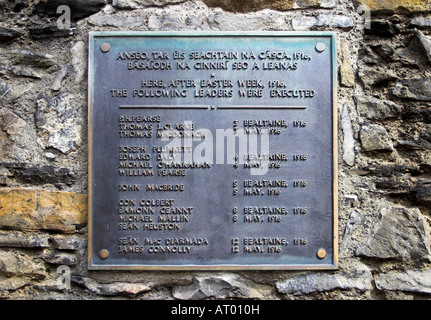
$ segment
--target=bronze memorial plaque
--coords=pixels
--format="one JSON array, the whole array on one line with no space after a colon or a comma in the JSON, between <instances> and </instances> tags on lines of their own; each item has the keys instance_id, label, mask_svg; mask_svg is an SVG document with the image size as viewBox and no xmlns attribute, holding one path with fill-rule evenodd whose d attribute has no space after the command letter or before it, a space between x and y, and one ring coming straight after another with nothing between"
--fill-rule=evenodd
<instances>
[{"instance_id":1,"label":"bronze memorial plaque","mask_svg":"<svg viewBox=\"0 0 431 320\"><path fill-rule=\"evenodd\" d=\"M336 53L335 34L331 32L290 33L286 32L192 32L91 32L89 42L89 269L172 270L203 269L208 270L333 269L337 267L336 73Z\"/></svg>"}]
</instances>

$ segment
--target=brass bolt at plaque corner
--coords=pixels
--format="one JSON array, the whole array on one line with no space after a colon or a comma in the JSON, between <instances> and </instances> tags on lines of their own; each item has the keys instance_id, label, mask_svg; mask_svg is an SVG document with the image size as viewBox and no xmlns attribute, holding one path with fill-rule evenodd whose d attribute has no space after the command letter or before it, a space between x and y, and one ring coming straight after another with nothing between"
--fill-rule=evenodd
<instances>
[{"instance_id":1,"label":"brass bolt at plaque corner","mask_svg":"<svg viewBox=\"0 0 431 320\"><path fill-rule=\"evenodd\" d=\"M105 53L110 51L110 47L109 43L103 43L101 46L101 51Z\"/></svg>"},{"instance_id":2,"label":"brass bolt at plaque corner","mask_svg":"<svg viewBox=\"0 0 431 320\"><path fill-rule=\"evenodd\" d=\"M326 45L324 43L321 42L317 43L316 48L316 49L318 52L322 52L326 49Z\"/></svg>"},{"instance_id":3,"label":"brass bolt at plaque corner","mask_svg":"<svg viewBox=\"0 0 431 320\"><path fill-rule=\"evenodd\" d=\"M318 258L322 259L325 258L327 253L326 252L324 249L319 249L317 252L317 254Z\"/></svg>"},{"instance_id":4,"label":"brass bolt at plaque corner","mask_svg":"<svg viewBox=\"0 0 431 320\"><path fill-rule=\"evenodd\" d=\"M109 251L105 249L102 249L99 253L100 258L105 259L107 259L109 256Z\"/></svg>"}]
</instances>

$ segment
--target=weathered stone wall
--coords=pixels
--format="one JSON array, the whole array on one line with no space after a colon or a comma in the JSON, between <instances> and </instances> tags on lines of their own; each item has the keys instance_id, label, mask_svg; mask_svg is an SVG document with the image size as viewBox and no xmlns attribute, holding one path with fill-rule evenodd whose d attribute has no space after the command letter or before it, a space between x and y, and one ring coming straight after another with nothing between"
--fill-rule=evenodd
<instances>
[{"instance_id":1,"label":"weathered stone wall","mask_svg":"<svg viewBox=\"0 0 431 320\"><path fill-rule=\"evenodd\" d=\"M431 6L429 1L378 0L278 0L274 1L208 0L81 0L60 1L47 0L2 0L0 7L0 299L194 299L217 298L293 299L431 299L430 232L431 190ZM339 269L335 271L176 272L87 271L87 54L88 32L92 30L268 30L272 31L333 30L338 34L339 87L338 91ZM72 13L71 28L57 29L57 6L67 3ZM63 289L60 282L63 270L71 270L71 286Z\"/></svg>"}]
</instances>

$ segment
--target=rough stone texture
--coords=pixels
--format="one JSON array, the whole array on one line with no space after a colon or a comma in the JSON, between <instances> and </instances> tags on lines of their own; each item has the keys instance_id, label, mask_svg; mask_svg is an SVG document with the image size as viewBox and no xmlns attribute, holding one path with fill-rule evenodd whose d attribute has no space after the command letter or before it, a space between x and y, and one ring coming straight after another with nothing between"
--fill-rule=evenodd
<instances>
[{"instance_id":1,"label":"rough stone texture","mask_svg":"<svg viewBox=\"0 0 431 320\"><path fill-rule=\"evenodd\" d=\"M247 279L234 274L225 274L220 276L216 275L212 276L197 277L193 279L193 283L187 286L175 286L172 291L173 296L178 299L182 299L191 300L213 298L219 299L230 298L243 298L245 297L253 299L260 299L265 298L265 296L271 293L272 289L270 286L260 285L253 282Z\"/></svg>"},{"instance_id":2,"label":"rough stone texture","mask_svg":"<svg viewBox=\"0 0 431 320\"><path fill-rule=\"evenodd\" d=\"M211 28L215 30L241 30L245 28L249 28L252 30L275 30L273 29L283 30L287 29L287 25L285 19L279 14L275 12L258 12L252 16L241 14L242 15L227 13L229 14L217 12L208 16L208 23Z\"/></svg>"},{"instance_id":3,"label":"rough stone texture","mask_svg":"<svg viewBox=\"0 0 431 320\"><path fill-rule=\"evenodd\" d=\"M31 93L34 88L33 84L26 81L21 81L17 82L13 81L7 81L3 82L0 82L0 106L5 107L8 105L14 104L22 98ZM14 110L9 110L5 112L10 112L14 113Z\"/></svg>"},{"instance_id":4,"label":"rough stone texture","mask_svg":"<svg viewBox=\"0 0 431 320\"><path fill-rule=\"evenodd\" d=\"M2 295L2 291L13 291L25 286L31 283L32 279L29 277L5 277L1 275L0 276L0 298Z\"/></svg>"},{"instance_id":5,"label":"rough stone texture","mask_svg":"<svg viewBox=\"0 0 431 320\"><path fill-rule=\"evenodd\" d=\"M340 79L341 85L348 87L353 87L355 83L355 75L354 71L352 67L351 54L349 47L348 48L349 45L347 41L342 41L341 44L341 49L343 57L343 62L341 66L340 67Z\"/></svg>"},{"instance_id":6,"label":"rough stone texture","mask_svg":"<svg viewBox=\"0 0 431 320\"><path fill-rule=\"evenodd\" d=\"M113 0L112 4L115 8L124 9L136 9L140 7L162 6L166 6L166 5L179 3L187 1L188 0Z\"/></svg>"},{"instance_id":7,"label":"rough stone texture","mask_svg":"<svg viewBox=\"0 0 431 320\"><path fill-rule=\"evenodd\" d=\"M106 283L102 283L98 282L93 279L84 277L72 277L72 281L77 284L84 287L94 293L105 296L113 296L120 295L133 296L144 292L150 290L152 284L130 283L120 282Z\"/></svg>"},{"instance_id":8,"label":"rough stone texture","mask_svg":"<svg viewBox=\"0 0 431 320\"><path fill-rule=\"evenodd\" d=\"M374 124L370 124L362 126L360 133L361 144L364 151L393 151L393 144L386 130L382 127L378 125Z\"/></svg>"},{"instance_id":9,"label":"rough stone texture","mask_svg":"<svg viewBox=\"0 0 431 320\"><path fill-rule=\"evenodd\" d=\"M73 173L69 169L65 168L58 168L51 165L46 165L41 167L32 165L28 163L3 163L4 167L8 169L9 173L16 179L14 180L24 183L30 183L34 185L48 184L52 184L58 186L65 184L70 186L75 181L75 177Z\"/></svg>"},{"instance_id":10,"label":"rough stone texture","mask_svg":"<svg viewBox=\"0 0 431 320\"><path fill-rule=\"evenodd\" d=\"M318 291L320 292L338 289L346 290L355 289L363 292L371 289L371 273L368 267L360 263L350 263L341 272L334 274L327 273L303 274L295 276L290 279L282 281L276 283L277 290L281 293L286 294L300 295L307 294Z\"/></svg>"},{"instance_id":11,"label":"rough stone texture","mask_svg":"<svg viewBox=\"0 0 431 320\"><path fill-rule=\"evenodd\" d=\"M431 42L421 31L417 30L414 33L414 35L417 40L422 48L424 53L429 61L431 61Z\"/></svg>"},{"instance_id":12,"label":"rough stone texture","mask_svg":"<svg viewBox=\"0 0 431 320\"><path fill-rule=\"evenodd\" d=\"M347 206L352 207L357 207L360 203L357 196L355 195L346 195L344 196Z\"/></svg>"},{"instance_id":13,"label":"rough stone texture","mask_svg":"<svg viewBox=\"0 0 431 320\"><path fill-rule=\"evenodd\" d=\"M58 37L66 37L70 36L74 34L75 30L74 28L68 28L60 29L56 26L55 26L47 25L49 26L37 27L29 29L29 32L32 38L36 39L40 39Z\"/></svg>"},{"instance_id":14,"label":"rough stone texture","mask_svg":"<svg viewBox=\"0 0 431 320\"><path fill-rule=\"evenodd\" d=\"M70 7L71 15L73 20L78 20L91 15L99 11L105 6L106 2L103 0L48 0L46 1L39 1L34 9L34 13L51 16L58 16L57 12L57 8L62 5L66 5Z\"/></svg>"},{"instance_id":15,"label":"rough stone texture","mask_svg":"<svg viewBox=\"0 0 431 320\"><path fill-rule=\"evenodd\" d=\"M10 41L22 35L22 33L18 30L11 28L0 27L0 42L5 42Z\"/></svg>"},{"instance_id":16,"label":"rough stone texture","mask_svg":"<svg viewBox=\"0 0 431 320\"><path fill-rule=\"evenodd\" d=\"M417 292L422 293L431 294L431 270L430 269L426 270L408 270L403 272L395 271L390 272L386 274L379 275L376 279L376 286L378 290L402 291L413 292Z\"/></svg>"},{"instance_id":17,"label":"rough stone texture","mask_svg":"<svg viewBox=\"0 0 431 320\"><path fill-rule=\"evenodd\" d=\"M64 92L54 98L49 98L41 96L37 101L36 124L38 133L45 145L45 148L52 147L64 153L68 152L75 147L80 146L81 142L81 133L83 122L83 108L82 101L70 93Z\"/></svg>"},{"instance_id":18,"label":"rough stone texture","mask_svg":"<svg viewBox=\"0 0 431 320\"><path fill-rule=\"evenodd\" d=\"M431 101L431 79L425 78L415 78L413 79L405 79L397 81L393 89L394 96L401 98L411 99L425 101Z\"/></svg>"},{"instance_id":19,"label":"rough stone texture","mask_svg":"<svg viewBox=\"0 0 431 320\"><path fill-rule=\"evenodd\" d=\"M52 237L51 239L54 248L61 250L75 250L84 249L86 244L86 240L85 239L75 238L66 238L62 236Z\"/></svg>"},{"instance_id":20,"label":"rough stone texture","mask_svg":"<svg viewBox=\"0 0 431 320\"><path fill-rule=\"evenodd\" d=\"M82 82L86 73L87 65L87 61L86 46L84 41L77 41L73 46L71 49L71 53L72 57L71 62L73 68L75 72L75 81L74 79L75 84L78 84Z\"/></svg>"},{"instance_id":21,"label":"rough stone texture","mask_svg":"<svg viewBox=\"0 0 431 320\"><path fill-rule=\"evenodd\" d=\"M44 70L54 66L56 63L53 56L49 54L41 52L35 52L31 50L0 50L0 74L7 75L13 74L17 76L41 79L44 77L43 72Z\"/></svg>"},{"instance_id":22,"label":"rough stone texture","mask_svg":"<svg viewBox=\"0 0 431 320\"><path fill-rule=\"evenodd\" d=\"M89 18L89 22L97 26L110 26L118 28L135 28L144 25L146 22L146 17L122 17L107 15L94 15ZM76 64L82 62L78 57L76 60ZM83 77L80 74L79 78ZM77 83L81 80L76 80Z\"/></svg>"},{"instance_id":23,"label":"rough stone texture","mask_svg":"<svg viewBox=\"0 0 431 320\"><path fill-rule=\"evenodd\" d=\"M294 30L304 30L313 29L324 26L328 27L337 28L352 28L354 25L353 19L347 16L339 15L321 14L315 17L302 16L297 18L292 18L292 26ZM346 63L343 68L347 67L347 63L348 58L346 58ZM350 77L352 76L346 73L345 77Z\"/></svg>"},{"instance_id":24,"label":"rough stone texture","mask_svg":"<svg viewBox=\"0 0 431 320\"><path fill-rule=\"evenodd\" d=\"M310 29L316 25L317 21L318 20L314 17L313 17L301 16L303 17L293 18L291 22L293 30L298 31L302 30L306 30Z\"/></svg>"},{"instance_id":25,"label":"rough stone texture","mask_svg":"<svg viewBox=\"0 0 431 320\"><path fill-rule=\"evenodd\" d=\"M0 247L6 247L13 248L11 247L24 248L46 248L50 246L49 241L49 237L45 236L17 234L12 235L4 233L0 235Z\"/></svg>"},{"instance_id":26,"label":"rough stone texture","mask_svg":"<svg viewBox=\"0 0 431 320\"><path fill-rule=\"evenodd\" d=\"M420 16L412 19L411 23L413 26L420 27L424 28L431 27L431 19L424 17Z\"/></svg>"},{"instance_id":27,"label":"rough stone texture","mask_svg":"<svg viewBox=\"0 0 431 320\"><path fill-rule=\"evenodd\" d=\"M364 5L368 7L373 11L401 11L405 10L410 11L430 11L430 6L429 1L425 0L357 0L358 4Z\"/></svg>"},{"instance_id":28,"label":"rough stone texture","mask_svg":"<svg viewBox=\"0 0 431 320\"><path fill-rule=\"evenodd\" d=\"M333 1L321 0L302 0L298 1L294 0L275 0L277 1L265 0L261 1L257 0L251 0L246 2L239 0L204 0L205 4L211 7L220 7L225 10L237 12L245 12L256 11L269 8L270 9L280 10L282 11L292 9L306 8L325 7L333 7Z\"/></svg>"},{"instance_id":29,"label":"rough stone texture","mask_svg":"<svg viewBox=\"0 0 431 320\"><path fill-rule=\"evenodd\" d=\"M355 210L353 210L350 215L347 223L345 229L342 240L340 246L340 252L341 252L343 256L348 256L349 249L355 246L353 244L354 242L352 238L354 232L358 230L364 223L365 221L365 217L360 213ZM358 200L354 198L353 202L351 203L356 203L354 201L358 202Z\"/></svg>"},{"instance_id":30,"label":"rough stone texture","mask_svg":"<svg viewBox=\"0 0 431 320\"><path fill-rule=\"evenodd\" d=\"M22 65L31 67L40 68L48 68L56 64L55 60L53 55L46 53L35 52L31 50L2 50L1 57L8 63L13 66Z\"/></svg>"},{"instance_id":31,"label":"rough stone texture","mask_svg":"<svg viewBox=\"0 0 431 320\"><path fill-rule=\"evenodd\" d=\"M69 65L66 65L60 70L54 79L51 88L53 91L58 91L61 89L63 80L67 74L69 70Z\"/></svg>"},{"instance_id":32,"label":"rough stone texture","mask_svg":"<svg viewBox=\"0 0 431 320\"><path fill-rule=\"evenodd\" d=\"M427 222L421 213L418 209L408 209L404 208L390 207L381 210L379 220L375 225L370 235L363 245L357 249L356 254L362 256L373 257L385 259L395 259L403 261L416 260L429 260L431 252L430 245L430 230Z\"/></svg>"},{"instance_id":33,"label":"rough stone texture","mask_svg":"<svg viewBox=\"0 0 431 320\"><path fill-rule=\"evenodd\" d=\"M325 26L335 28L351 28L354 26L354 22L352 18L347 16L339 15L325 14L321 14L317 16L315 26Z\"/></svg>"},{"instance_id":34,"label":"rough stone texture","mask_svg":"<svg viewBox=\"0 0 431 320\"><path fill-rule=\"evenodd\" d=\"M396 80L397 77L394 71L390 69L389 70L381 66L370 65L366 65L360 64L358 70L358 76L367 88L370 89L381 86L385 86L392 81Z\"/></svg>"},{"instance_id":35,"label":"rough stone texture","mask_svg":"<svg viewBox=\"0 0 431 320\"><path fill-rule=\"evenodd\" d=\"M36 279L46 277L46 272L45 267L39 259L31 257L22 253L11 251L1 251L0 258L0 274L8 276L25 276Z\"/></svg>"},{"instance_id":36,"label":"rough stone texture","mask_svg":"<svg viewBox=\"0 0 431 320\"><path fill-rule=\"evenodd\" d=\"M417 201L426 205L430 205L431 203L431 179L419 179L415 186L411 189L411 192L414 197Z\"/></svg>"},{"instance_id":37,"label":"rough stone texture","mask_svg":"<svg viewBox=\"0 0 431 320\"><path fill-rule=\"evenodd\" d=\"M87 199L86 195L69 192L60 192L56 191L50 192L44 190L30 189L0 189L0 227L7 228L25 230L52 230L64 232L73 232L77 226L86 223L87 215Z\"/></svg>"},{"instance_id":38,"label":"rough stone texture","mask_svg":"<svg viewBox=\"0 0 431 320\"><path fill-rule=\"evenodd\" d=\"M26 122L8 109L0 107L0 146L2 151L0 154L0 162L30 162L38 160L38 148L40 148L41 143L32 129Z\"/></svg>"},{"instance_id":39,"label":"rough stone texture","mask_svg":"<svg viewBox=\"0 0 431 320\"><path fill-rule=\"evenodd\" d=\"M356 104L356 107L359 114L361 116L371 120L382 120L390 118L394 118L400 116L402 107L398 104L390 101L380 100L373 97L367 97L359 95L356 95L353 97Z\"/></svg>"},{"instance_id":40,"label":"rough stone texture","mask_svg":"<svg viewBox=\"0 0 431 320\"><path fill-rule=\"evenodd\" d=\"M68 266L75 265L79 262L78 261L77 257L73 254L67 253L52 253L47 255L42 255L41 258L46 262L50 264L60 265L64 265Z\"/></svg>"},{"instance_id":41,"label":"rough stone texture","mask_svg":"<svg viewBox=\"0 0 431 320\"><path fill-rule=\"evenodd\" d=\"M347 104L344 104L341 115L341 125L343 132L343 159L347 165L353 166L355 161L355 154L354 147L355 139L354 141L352 126Z\"/></svg>"}]
</instances>

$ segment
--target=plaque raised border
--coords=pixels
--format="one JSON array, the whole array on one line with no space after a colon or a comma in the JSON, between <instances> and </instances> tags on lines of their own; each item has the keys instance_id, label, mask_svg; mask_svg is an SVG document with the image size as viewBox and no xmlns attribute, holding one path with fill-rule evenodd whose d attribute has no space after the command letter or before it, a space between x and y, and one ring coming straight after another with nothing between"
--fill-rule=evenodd
<instances>
[{"instance_id":1,"label":"plaque raised border","mask_svg":"<svg viewBox=\"0 0 431 320\"><path fill-rule=\"evenodd\" d=\"M88 149L89 153L88 204L88 270L204 270L332 270L338 268L338 244L337 165L337 97L336 32L121 32L97 31L90 32L89 39L88 72ZM188 263L187 260L179 264L166 264L160 259L160 263L146 264L144 259L141 263L129 263L125 260L121 261L109 262L109 250L96 248L94 240L104 236L106 231L101 231L97 220L99 215L94 209L95 202L93 194L98 185L93 176L94 156L94 136L98 134L95 129L93 120L95 97L95 90L97 90L97 80L95 75L97 50L104 52L110 51L110 47L104 44L96 48L95 44L97 39L124 39L129 37L145 39L159 38L167 41L171 38L203 38L217 41L217 39L235 38L261 39L268 38L282 38L311 39L329 39L330 48L326 48L330 55L331 75L327 82L332 92L331 102L332 122L329 126L332 133L332 170L331 174L332 216L332 234L326 236L331 237L330 241L332 245L330 259L327 263L320 263L316 264L310 263L258 263L254 264L228 263L222 263L202 264L196 259ZM323 259L326 255L326 251L321 249L316 252L317 259ZM325 45L319 48L320 42L316 47L316 51L325 50Z\"/></svg>"}]
</instances>

